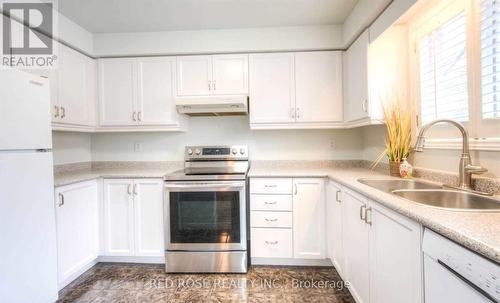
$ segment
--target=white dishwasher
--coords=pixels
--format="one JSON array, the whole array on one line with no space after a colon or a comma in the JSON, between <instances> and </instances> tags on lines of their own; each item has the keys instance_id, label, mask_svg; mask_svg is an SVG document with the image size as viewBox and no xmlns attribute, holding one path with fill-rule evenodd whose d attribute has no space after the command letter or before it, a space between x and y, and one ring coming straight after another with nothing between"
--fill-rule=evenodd
<instances>
[{"instance_id":1,"label":"white dishwasher","mask_svg":"<svg viewBox=\"0 0 500 303\"><path fill-rule=\"evenodd\" d=\"M485 258L428 229L424 231L423 247L424 255L424 271L425 303L441 303L445 302L462 303L500 302L500 265Z\"/></svg>"}]
</instances>

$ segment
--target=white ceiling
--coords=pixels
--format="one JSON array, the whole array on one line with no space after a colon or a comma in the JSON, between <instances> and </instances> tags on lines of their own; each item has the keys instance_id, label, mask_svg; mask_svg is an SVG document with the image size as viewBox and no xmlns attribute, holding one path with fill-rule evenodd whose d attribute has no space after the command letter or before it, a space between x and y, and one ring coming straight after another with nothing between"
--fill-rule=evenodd
<instances>
[{"instance_id":1,"label":"white ceiling","mask_svg":"<svg viewBox=\"0 0 500 303\"><path fill-rule=\"evenodd\" d=\"M358 0L59 0L58 5L61 13L89 31L95 33L164 31L179 30L223 29L238 28L288 26L313 25L342 24Z\"/></svg>"}]
</instances>

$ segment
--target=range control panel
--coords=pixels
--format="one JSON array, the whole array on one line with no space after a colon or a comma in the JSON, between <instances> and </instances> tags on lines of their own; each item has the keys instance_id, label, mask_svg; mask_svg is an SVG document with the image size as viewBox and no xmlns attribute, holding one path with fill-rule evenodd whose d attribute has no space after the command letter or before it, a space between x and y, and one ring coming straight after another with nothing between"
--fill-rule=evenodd
<instances>
[{"instance_id":1,"label":"range control panel","mask_svg":"<svg viewBox=\"0 0 500 303\"><path fill-rule=\"evenodd\" d=\"M248 147L245 145L233 145L229 146L185 146L185 160L188 161L217 160L248 160Z\"/></svg>"}]
</instances>

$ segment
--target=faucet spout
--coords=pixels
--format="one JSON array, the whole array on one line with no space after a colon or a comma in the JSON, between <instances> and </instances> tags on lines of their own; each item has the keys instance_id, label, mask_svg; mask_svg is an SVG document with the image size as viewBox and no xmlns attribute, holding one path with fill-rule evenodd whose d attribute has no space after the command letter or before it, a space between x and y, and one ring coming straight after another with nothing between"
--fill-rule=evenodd
<instances>
[{"instance_id":1,"label":"faucet spout","mask_svg":"<svg viewBox=\"0 0 500 303\"><path fill-rule=\"evenodd\" d=\"M460 159L459 170L459 181L458 188L460 189L469 190L473 189L471 185L472 181L471 175L474 173L482 173L488 170L478 166L472 166L469 148L469 136L466 128L460 122L449 119L438 119L427 124L423 126L420 130L414 149L414 151L419 152L423 152L425 143L425 135L429 128L437 124L443 123L447 123L452 125L459 129L461 133L462 137L462 154Z\"/></svg>"}]
</instances>

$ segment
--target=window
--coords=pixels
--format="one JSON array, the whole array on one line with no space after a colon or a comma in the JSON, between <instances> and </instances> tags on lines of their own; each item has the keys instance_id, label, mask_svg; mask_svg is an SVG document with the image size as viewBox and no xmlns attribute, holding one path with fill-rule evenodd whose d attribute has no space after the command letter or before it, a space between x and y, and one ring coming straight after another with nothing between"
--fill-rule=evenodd
<instances>
[{"instance_id":1,"label":"window","mask_svg":"<svg viewBox=\"0 0 500 303\"><path fill-rule=\"evenodd\" d=\"M421 38L419 45L420 61L420 77L421 115L422 123L427 123L439 118L445 118L454 119L460 121L466 121L469 119L468 104L467 66L466 45L466 22L465 13L461 12L460 14L449 20L434 30L429 34Z\"/></svg>"},{"instance_id":2,"label":"window","mask_svg":"<svg viewBox=\"0 0 500 303\"><path fill-rule=\"evenodd\" d=\"M483 119L500 118L500 1L496 0L482 0L480 10L481 14L480 18L481 42L481 65L482 111L482 115Z\"/></svg>"},{"instance_id":3,"label":"window","mask_svg":"<svg viewBox=\"0 0 500 303\"><path fill-rule=\"evenodd\" d=\"M500 140L500 0L442 0L426 2L413 11L411 17L405 21L408 28L408 35L411 48L409 60L411 95L417 104L419 111L416 121L417 128L436 119L453 119L462 122L467 128L472 139L481 141L490 140ZM433 137L437 140L458 138L458 133L455 128L444 124L434 128ZM487 146L482 143L474 146Z\"/></svg>"}]
</instances>

